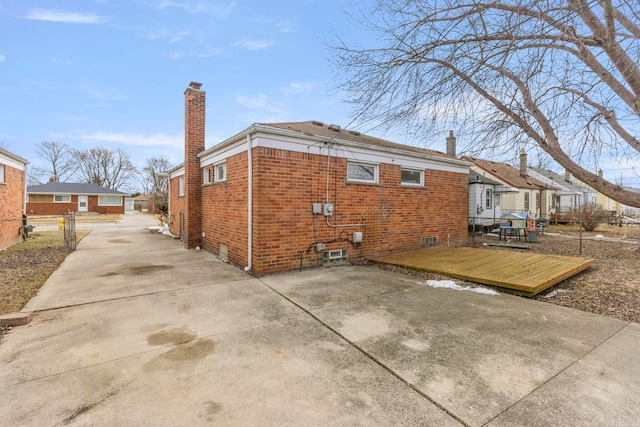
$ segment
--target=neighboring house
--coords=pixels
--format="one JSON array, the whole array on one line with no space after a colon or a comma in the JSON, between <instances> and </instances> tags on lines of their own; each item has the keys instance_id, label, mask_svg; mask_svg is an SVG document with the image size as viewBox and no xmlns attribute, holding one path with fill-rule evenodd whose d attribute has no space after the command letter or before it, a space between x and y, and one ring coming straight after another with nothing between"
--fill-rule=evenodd
<instances>
[{"instance_id":1,"label":"neighboring house","mask_svg":"<svg viewBox=\"0 0 640 427\"><path fill-rule=\"evenodd\" d=\"M502 195L512 193L518 193L518 189L511 187L507 184L476 165L472 165L470 169L469 180L469 222L470 226L481 227L492 227L498 224L502 215Z\"/></svg>"},{"instance_id":2,"label":"neighboring house","mask_svg":"<svg viewBox=\"0 0 640 427\"><path fill-rule=\"evenodd\" d=\"M25 201L26 173L28 161L3 149L0 149L0 250L23 240L23 215L25 211Z\"/></svg>"},{"instance_id":3,"label":"neighboring house","mask_svg":"<svg viewBox=\"0 0 640 427\"><path fill-rule=\"evenodd\" d=\"M127 194L93 184L49 182L41 185L29 186L27 190L28 199L26 209L28 215L61 215L68 212L87 213L92 212L102 214L124 214L125 209L124 200Z\"/></svg>"},{"instance_id":4,"label":"neighboring house","mask_svg":"<svg viewBox=\"0 0 640 427\"><path fill-rule=\"evenodd\" d=\"M541 168L528 168L529 174L535 178L556 189L554 193L549 194L548 201L552 220L554 215L560 216L570 214L579 207L585 204L597 204L598 196L598 192L576 180L567 172L563 175Z\"/></svg>"},{"instance_id":5,"label":"neighboring house","mask_svg":"<svg viewBox=\"0 0 640 427\"><path fill-rule=\"evenodd\" d=\"M397 144L318 122L256 124L205 151L205 94L197 83L192 83L185 93L185 163L169 171L169 216L171 232L183 239L186 248L199 247L256 275L260 275L362 259L438 244L466 244L469 164L438 152Z\"/></svg>"},{"instance_id":6,"label":"neighboring house","mask_svg":"<svg viewBox=\"0 0 640 427\"><path fill-rule=\"evenodd\" d=\"M550 220L552 210L549 201L556 188L528 175L527 154L523 151L520 156L520 168L516 168L507 164L503 163L469 157L462 157L462 159L473 163L478 168L472 168L489 177L497 180L506 188L501 198L501 213L515 213L519 212L531 214L538 219Z\"/></svg>"}]
</instances>

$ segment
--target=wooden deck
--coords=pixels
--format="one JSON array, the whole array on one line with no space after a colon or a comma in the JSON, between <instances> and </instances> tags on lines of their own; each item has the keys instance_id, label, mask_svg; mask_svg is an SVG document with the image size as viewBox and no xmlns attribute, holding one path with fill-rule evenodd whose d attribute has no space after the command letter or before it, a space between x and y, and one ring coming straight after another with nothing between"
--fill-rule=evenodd
<instances>
[{"instance_id":1,"label":"wooden deck","mask_svg":"<svg viewBox=\"0 0 640 427\"><path fill-rule=\"evenodd\" d=\"M548 255L524 252L499 251L495 250L464 247L457 248L449 247L435 247L391 255L371 260L374 262L399 266L419 271L425 271L445 275L451 277L498 287L508 290L521 295L532 296L586 269L593 264L594 260L588 260L578 257Z\"/></svg>"}]
</instances>

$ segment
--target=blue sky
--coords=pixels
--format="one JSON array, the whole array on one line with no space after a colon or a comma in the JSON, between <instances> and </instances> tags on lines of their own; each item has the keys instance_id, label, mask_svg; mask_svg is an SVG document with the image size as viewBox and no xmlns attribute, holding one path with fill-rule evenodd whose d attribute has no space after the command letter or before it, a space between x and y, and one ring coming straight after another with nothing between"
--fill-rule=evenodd
<instances>
[{"instance_id":1,"label":"blue sky","mask_svg":"<svg viewBox=\"0 0 640 427\"><path fill-rule=\"evenodd\" d=\"M207 113L206 146L210 147L255 123L315 120L346 126L351 122L350 107L331 89L335 70L329 62L330 52L325 45L332 31L348 31L350 25L344 11L358 11L357 0L280 0L272 2L253 0L0 0L0 26L3 36L0 42L0 140L8 150L25 158L35 166L43 163L34 153L35 145L43 141L58 141L80 149L98 146L125 150L137 166L143 166L146 158L161 156L168 157L173 165L183 160L184 107L183 92L191 81L201 82L207 94ZM633 166L617 163L605 166L605 178L615 179L625 176L624 184L640 186L640 179L632 171ZM436 136L430 141L418 141L431 149L445 151L445 135ZM399 135L385 135L369 127L356 130L398 142L411 143ZM350 39L360 36L352 33Z\"/></svg>"},{"instance_id":2,"label":"blue sky","mask_svg":"<svg viewBox=\"0 0 640 427\"><path fill-rule=\"evenodd\" d=\"M350 121L349 109L331 89L332 69L328 61L329 53L324 44L332 30L346 26L345 2L330 0L229 1L167 0L108 0L60 1L0 0L0 26L4 35L0 44L0 141L4 141L8 150L38 164L33 146L41 141L59 141L76 148L99 146L125 149L138 166L151 156L167 156L174 164L181 163L184 126L183 93L190 81L202 82L207 94L207 148L258 122L319 120L344 126Z\"/></svg>"}]
</instances>

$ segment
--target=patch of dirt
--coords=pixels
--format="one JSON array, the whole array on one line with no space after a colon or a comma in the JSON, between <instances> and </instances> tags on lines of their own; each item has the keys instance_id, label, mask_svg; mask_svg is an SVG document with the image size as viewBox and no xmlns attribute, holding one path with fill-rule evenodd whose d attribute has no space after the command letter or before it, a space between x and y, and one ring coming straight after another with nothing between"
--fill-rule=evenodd
<instances>
[{"instance_id":1,"label":"patch of dirt","mask_svg":"<svg viewBox=\"0 0 640 427\"><path fill-rule=\"evenodd\" d=\"M47 279L59 266L69 253L68 249L61 247L48 247L39 249L30 249L0 252L0 314L5 314L20 311L24 306L38 291ZM7 328L0 325L0 339Z\"/></svg>"},{"instance_id":2,"label":"patch of dirt","mask_svg":"<svg viewBox=\"0 0 640 427\"><path fill-rule=\"evenodd\" d=\"M552 225L546 229L545 234L537 234L537 243L529 243L512 238L508 243L530 246L528 251L553 255L580 256L591 259L595 259L595 263L588 269L536 295L533 299L632 322L640 323L640 226L601 226L593 232L580 232L577 225ZM469 246L482 247L490 250L523 252L524 250L487 246L483 243L507 243L503 240L499 241L497 235L477 235L469 239ZM425 273L389 266L378 266L381 268L398 271L426 280L445 280L449 278L431 273Z\"/></svg>"}]
</instances>

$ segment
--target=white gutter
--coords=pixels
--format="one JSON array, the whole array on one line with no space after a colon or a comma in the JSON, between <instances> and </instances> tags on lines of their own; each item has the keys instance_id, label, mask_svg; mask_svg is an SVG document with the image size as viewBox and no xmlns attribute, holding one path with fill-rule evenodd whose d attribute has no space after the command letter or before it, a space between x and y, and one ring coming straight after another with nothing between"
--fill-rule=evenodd
<instances>
[{"instance_id":1,"label":"white gutter","mask_svg":"<svg viewBox=\"0 0 640 427\"><path fill-rule=\"evenodd\" d=\"M248 176L248 199L247 208L248 216L247 221L248 259L248 265L244 267L244 271L247 272L251 270L252 266L252 203L253 205L252 188L253 179L252 174L252 147L251 134L246 135L247 146Z\"/></svg>"}]
</instances>

